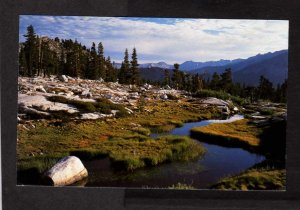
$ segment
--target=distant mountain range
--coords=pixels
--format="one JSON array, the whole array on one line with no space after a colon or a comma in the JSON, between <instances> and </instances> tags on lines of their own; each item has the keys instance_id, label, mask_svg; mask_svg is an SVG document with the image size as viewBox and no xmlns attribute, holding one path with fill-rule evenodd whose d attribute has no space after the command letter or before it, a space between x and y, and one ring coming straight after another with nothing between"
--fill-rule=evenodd
<instances>
[{"instance_id":1,"label":"distant mountain range","mask_svg":"<svg viewBox=\"0 0 300 210\"><path fill-rule=\"evenodd\" d=\"M226 68L231 68L233 80L242 84L251 85L258 85L260 76L263 75L272 82L274 86L283 83L286 78L287 80L288 68L288 50L282 50L271 53L271 52L250 57L246 59L224 60L203 62L199 62L187 61L181 64L180 67L181 70L193 74L198 74L202 75L206 79L210 78L215 71L219 74L223 73ZM173 66L165 63L166 62L161 62L157 63L151 63L143 64L139 65L141 78L156 81L162 81L164 77L164 70L167 69L172 73Z\"/></svg>"},{"instance_id":2,"label":"distant mountain range","mask_svg":"<svg viewBox=\"0 0 300 210\"><path fill-rule=\"evenodd\" d=\"M175 67L172 65L170 65L164 62L160 62L156 63L149 63L139 64L139 68L144 68L142 69L146 68L150 69L151 68L155 68L168 69L172 69ZM113 63L113 65L115 68L120 69L121 67L121 63Z\"/></svg>"}]
</instances>

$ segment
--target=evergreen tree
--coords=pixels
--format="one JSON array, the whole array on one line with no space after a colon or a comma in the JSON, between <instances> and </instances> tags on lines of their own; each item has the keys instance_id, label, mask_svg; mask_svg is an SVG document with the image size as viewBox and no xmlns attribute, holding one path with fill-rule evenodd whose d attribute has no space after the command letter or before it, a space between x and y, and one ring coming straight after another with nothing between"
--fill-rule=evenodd
<instances>
[{"instance_id":1,"label":"evergreen tree","mask_svg":"<svg viewBox=\"0 0 300 210\"><path fill-rule=\"evenodd\" d=\"M232 73L230 68L226 69L225 69L224 73L221 74L221 76L220 85L221 89L227 92L231 92L233 82L232 81Z\"/></svg>"},{"instance_id":2,"label":"evergreen tree","mask_svg":"<svg viewBox=\"0 0 300 210\"><path fill-rule=\"evenodd\" d=\"M164 71L164 80L163 84L166 85L170 86L170 73L166 68Z\"/></svg>"},{"instance_id":3,"label":"evergreen tree","mask_svg":"<svg viewBox=\"0 0 300 210\"><path fill-rule=\"evenodd\" d=\"M111 64L110 56L108 56L106 60L106 65L105 63L106 69L105 67L106 71L106 81L111 82L116 82L117 80L117 72L115 68L114 69L112 62Z\"/></svg>"},{"instance_id":4,"label":"evergreen tree","mask_svg":"<svg viewBox=\"0 0 300 210\"><path fill-rule=\"evenodd\" d=\"M193 76L193 85L192 92L196 92L203 89L203 82L201 77L197 74Z\"/></svg>"},{"instance_id":5,"label":"evergreen tree","mask_svg":"<svg viewBox=\"0 0 300 210\"><path fill-rule=\"evenodd\" d=\"M180 64L176 63L174 65L173 75L172 79L174 88L177 89L179 88L181 78L179 69L179 65Z\"/></svg>"},{"instance_id":6,"label":"evergreen tree","mask_svg":"<svg viewBox=\"0 0 300 210\"><path fill-rule=\"evenodd\" d=\"M88 67L88 75L87 75L89 79L91 79L95 80L99 79L99 74L97 66L98 62L97 61L97 56L95 44L93 41L92 46L90 52Z\"/></svg>"},{"instance_id":7,"label":"evergreen tree","mask_svg":"<svg viewBox=\"0 0 300 210\"><path fill-rule=\"evenodd\" d=\"M23 76L26 76L27 72L28 72L27 69L25 54L24 47L23 45L20 45L19 58L19 74Z\"/></svg>"},{"instance_id":8,"label":"evergreen tree","mask_svg":"<svg viewBox=\"0 0 300 210\"><path fill-rule=\"evenodd\" d=\"M137 58L136 48L133 48L131 63L130 71L131 73L131 84L135 85L139 84L139 73L138 64L139 66Z\"/></svg>"},{"instance_id":9,"label":"evergreen tree","mask_svg":"<svg viewBox=\"0 0 300 210\"><path fill-rule=\"evenodd\" d=\"M102 42L101 41L98 45L98 50L99 64L98 68L100 69L98 69L99 73L99 77L100 77L105 80L107 75L106 73L105 64L104 49L103 44L102 46Z\"/></svg>"},{"instance_id":10,"label":"evergreen tree","mask_svg":"<svg viewBox=\"0 0 300 210\"><path fill-rule=\"evenodd\" d=\"M212 90L219 90L220 84L220 77L215 71L212 77L212 80L210 81L210 85L209 85Z\"/></svg>"},{"instance_id":11,"label":"evergreen tree","mask_svg":"<svg viewBox=\"0 0 300 210\"><path fill-rule=\"evenodd\" d=\"M27 28L27 34L23 36L26 37L26 40L24 44L24 50L26 62L27 68L26 66L26 71L28 71L24 74L31 77L32 75L33 77L36 72L37 63L35 59L37 54L36 55L37 51L36 35L34 29L32 25L29 25Z\"/></svg>"},{"instance_id":12,"label":"evergreen tree","mask_svg":"<svg viewBox=\"0 0 300 210\"><path fill-rule=\"evenodd\" d=\"M261 76L260 79L258 89L258 94L260 99L272 99L273 97L274 92L273 85L270 81L263 76Z\"/></svg>"},{"instance_id":13,"label":"evergreen tree","mask_svg":"<svg viewBox=\"0 0 300 210\"><path fill-rule=\"evenodd\" d=\"M122 84L128 84L130 80L130 75L129 68L130 68L128 52L127 47L125 50L124 57L124 61L122 62L118 77L119 77L119 82Z\"/></svg>"}]
</instances>

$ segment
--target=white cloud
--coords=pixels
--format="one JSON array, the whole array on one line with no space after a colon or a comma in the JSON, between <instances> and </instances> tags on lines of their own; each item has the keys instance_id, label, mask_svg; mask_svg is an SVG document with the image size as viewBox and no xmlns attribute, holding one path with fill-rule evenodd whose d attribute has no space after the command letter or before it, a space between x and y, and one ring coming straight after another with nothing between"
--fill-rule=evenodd
<instances>
[{"instance_id":1,"label":"white cloud","mask_svg":"<svg viewBox=\"0 0 300 210\"><path fill-rule=\"evenodd\" d=\"M27 24L33 24L38 34L45 34L49 33L49 36L58 36L65 39L76 38L80 42L90 47L92 42L103 42L107 54L113 53L110 56L117 61L121 57L114 56L114 52L123 52L125 48L131 48L136 47L138 52L139 57L154 57L159 60L152 60L153 62L164 61L171 63L177 62L181 63L187 60L201 61L225 59L245 58L260 53L264 53L288 48L288 21L272 20L232 20L210 19L160 19L156 21L146 21L141 18L136 19L107 17L74 17L30 16L22 16L20 24L24 34Z\"/></svg>"}]
</instances>

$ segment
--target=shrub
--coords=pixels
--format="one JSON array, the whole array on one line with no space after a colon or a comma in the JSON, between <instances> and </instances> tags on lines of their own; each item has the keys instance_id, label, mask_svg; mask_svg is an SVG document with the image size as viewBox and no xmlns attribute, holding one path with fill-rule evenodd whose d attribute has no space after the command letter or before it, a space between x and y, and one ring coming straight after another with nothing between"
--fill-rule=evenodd
<instances>
[{"instance_id":1,"label":"shrub","mask_svg":"<svg viewBox=\"0 0 300 210\"><path fill-rule=\"evenodd\" d=\"M204 90L197 91L194 95L194 97L204 98L207 97L213 97L218 98L224 100L229 100L229 99L238 104L241 105L245 102L245 99L241 98L237 96L233 96L223 91L218 91L203 89Z\"/></svg>"}]
</instances>

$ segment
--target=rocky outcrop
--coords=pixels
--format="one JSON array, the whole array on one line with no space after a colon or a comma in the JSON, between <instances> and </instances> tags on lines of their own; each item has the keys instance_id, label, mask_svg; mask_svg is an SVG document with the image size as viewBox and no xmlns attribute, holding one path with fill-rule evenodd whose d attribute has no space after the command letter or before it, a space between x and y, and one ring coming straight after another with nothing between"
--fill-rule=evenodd
<instances>
[{"instance_id":1,"label":"rocky outcrop","mask_svg":"<svg viewBox=\"0 0 300 210\"><path fill-rule=\"evenodd\" d=\"M78 109L70 105L61 103L48 101L45 96L41 95L31 95L19 94L18 97L18 101L19 111L25 113L32 113L44 115L49 115L48 111L49 112L54 111L64 111L71 114L78 112Z\"/></svg>"},{"instance_id":2,"label":"rocky outcrop","mask_svg":"<svg viewBox=\"0 0 300 210\"><path fill-rule=\"evenodd\" d=\"M73 78L66 75L62 75L57 77L53 75L49 77L34 77L36 78L22 77L18 77L19 92L18 90L19 96L18 102L19 108L19 114L26 114L18 117L25 120L30 117L29 115L33 114L37 117L53 116L53 112L67 112L68 116L78 119L96 119L115 116L117 112L113 111L111 115L106 113L97 113L84 111L73 105L64 103L64 100L57 102L52 102L48 100L48 97L53 96L57 96L66 98L66 101L74 100L82 102L90 102L95 103L100 98L109 99L111 102L124 105L128 113L132 114L136 111L141 98L146 102L152 100L173 100L179 98L180 96L184 96L182 91L172 89L169 87L163 88L159 88L146 83L142 86L124 85L117 82L105 82L102 80L89 80L77 78ZM54 116L61 116L59 113Z\"/></svg>"},{"instance_id":3,"label":"rocky outcrop","mask_svg":"<svg viewBox=\"0 0 300 210\"><path fill-rule=\"evenodd\" d=\"M232 113L236 113L238 109L236 108L238 107L233 107L232 103L228 101L226 101L216 98L212 97L208 97L210 98L207 98L200 100L200 104L205 107L208 106L213 106L219 108L222 112L222 113L226 115L230 115ZM232 111L231 109L232 107Z\"/></svg>"},{"instance_id":4,"label":"rocky outcrop","mask_svg":"<svg viewBox=\"0 0 300 210\"><path fill-rule=\"evenodd\" d=\"M44 179L45 183L56 186L62 186L69 185L85 178L89 175L86 169L82 163L80 159L74 156L68 156L63 158L59 161L49 170L44 174Z\"/></svg>"}]
</instances>

